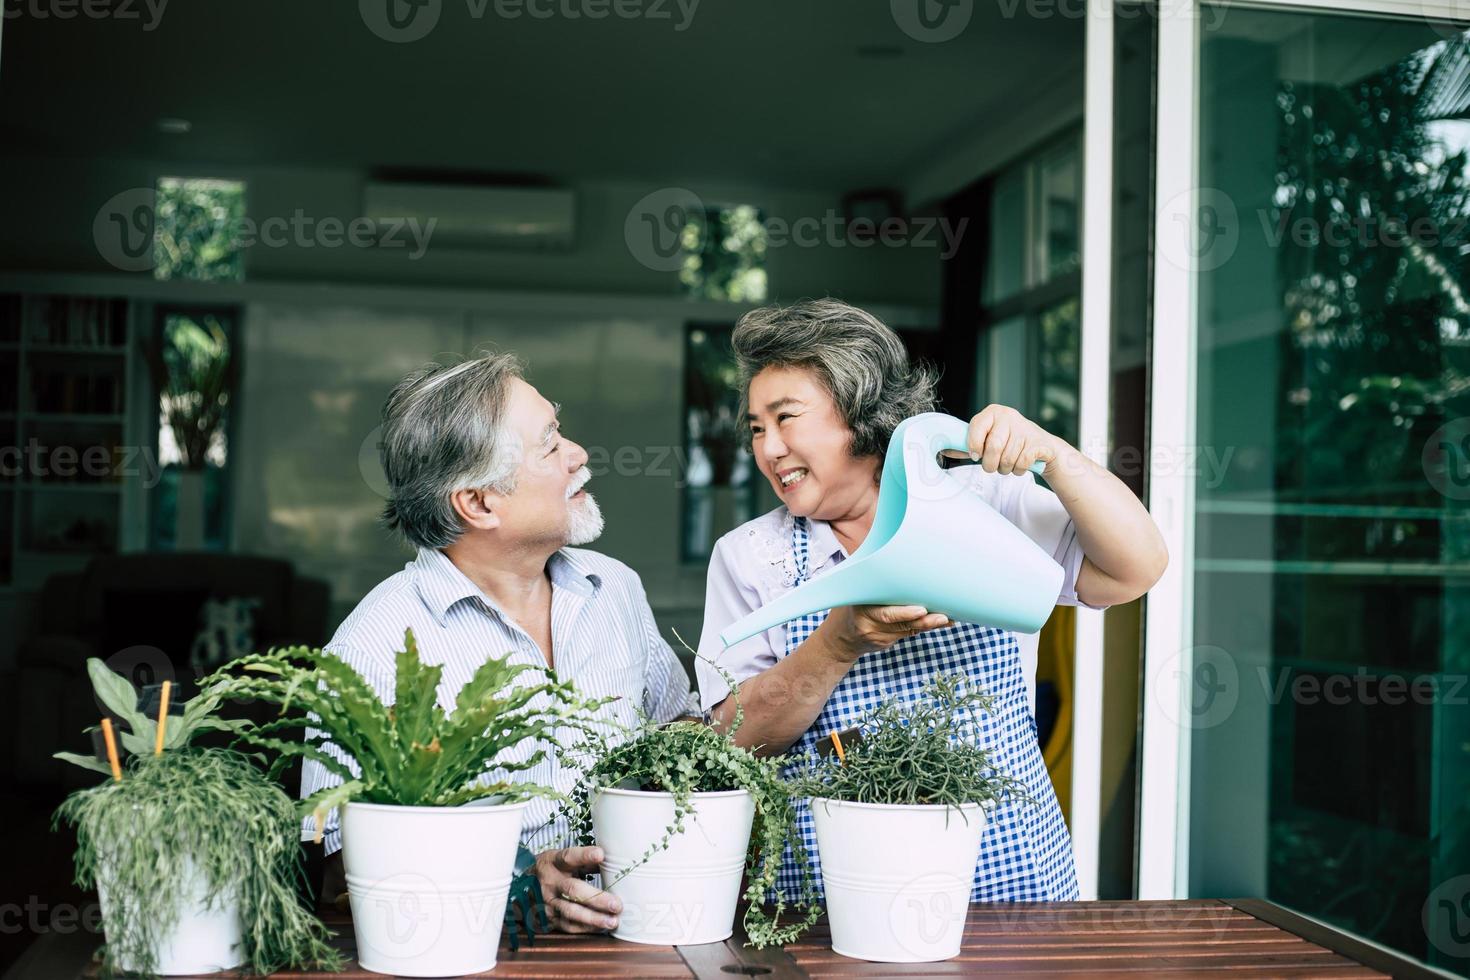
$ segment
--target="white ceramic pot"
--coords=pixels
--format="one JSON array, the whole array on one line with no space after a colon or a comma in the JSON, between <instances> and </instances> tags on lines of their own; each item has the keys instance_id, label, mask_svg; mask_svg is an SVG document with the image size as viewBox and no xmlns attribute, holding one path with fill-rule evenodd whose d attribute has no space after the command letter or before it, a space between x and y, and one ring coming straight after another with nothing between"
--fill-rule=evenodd
<instances>
[{"instance_id":1,"label":"white ceramic pot","mask_svg":"<svg viewBox=\"0 0 1470 980\"><path fill-rule=\"evenodd\" d=\"M692 794L692 812L685 817L683 832L674 836L667 847L614 883L616 876L635 863L661 840L675 817L672 793L606 788L595 793L591 810L594 838L605 853L601 869L604 886L621 900L623 908L613 937L633 942L663 945L690 945L723 941L732 935L735 913L755 809L752 797L744 790Z\"/></svg>"},{"instance_id":2,"label":"white ceramic pot","mask_svg":"<svg viewBox=\"0 0 1470 980\"><path fill-rule=\"evenodd\" d=\"M855 803L816 798L812 806L833 949L844 956L880 962L931 962L956 957L961 946L980 842L987 818L979 803L956 808L938 805L886 805Z\"/></svg>"},{"instance_id":3,"label":"white ceramic pot","mask_svg":"<svg viewBox=\"0 0 1470 980\"><path fill-rule=\"evenodd\" d=\"M414 807L348 802L341 817L344 864L360 966L369 971L406 976L453 976L483 972L494 968L526 802L507 804L479 802L459 807Z\"/></svg>"},{"instance_id":4,"label":"white ceramic pot","mask_svg":"<svg viewBox=\"0 0 1470 980\"><path fill-rule=\"evenodd\" d=\"M181 861L176 894L180 909L177 924L159 937L153 951L158 973L164 976L184 976L213 973L239 966L244 961L239 896L230 889L219 894L212 905L206 905L207 884L202 871L190 857ZM112 901L101 878L98 882L99 901L104 923L108 920ZM120 957L116 965L121 972L142 973L142 965Z\"/></svg>"}]
</instances>

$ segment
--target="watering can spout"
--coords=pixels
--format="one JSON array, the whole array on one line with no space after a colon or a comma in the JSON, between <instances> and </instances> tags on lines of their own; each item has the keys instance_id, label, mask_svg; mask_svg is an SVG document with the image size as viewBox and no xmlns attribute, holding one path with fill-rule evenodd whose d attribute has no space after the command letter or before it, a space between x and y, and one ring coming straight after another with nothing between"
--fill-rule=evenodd
<instances>
[{"instance_id":1,"label":"watering can spout","mask_svg":"<svg viewBox=\"0 0 1470 980\"><path fill-rule=\"evenodd\" d=\"M724 647L729 647L750 637L812 612L855 603L851 597L855 591L861 591L861 582L848 582L848 577L843 574L849 562L845 562L833 570L780 596L734 623L721 632L720 638Z\"/></svg>"},{"instance_id":2,"label":"watering can spout","mask_svg":"<svg viewBox=\"0 0 1470 980\"><path fill-rule=\"evenodd\" d=\"M920 605L956 620L1030 633L1040 629L1054 607L1063 579L1063 569L1028 537L936 461L941 450L966 450L968 427L965 421L938 413L925 413L903 421L893 433L884 465L873 525L861 547L834 569L804 583L730 625L719 634L725 647L804 615L846 605ZM1039 462L1030 469L1039 474L1045 466Z\"/></svg>"}]
</instances>

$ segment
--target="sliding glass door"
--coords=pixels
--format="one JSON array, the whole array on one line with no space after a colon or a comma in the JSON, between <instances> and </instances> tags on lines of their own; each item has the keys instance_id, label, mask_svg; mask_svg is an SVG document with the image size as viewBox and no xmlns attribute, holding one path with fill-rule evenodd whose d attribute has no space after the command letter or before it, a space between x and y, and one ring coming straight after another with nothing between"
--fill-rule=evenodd
<instances>
[{"instance_id":1,"label":"sliding glass door","mask_svg":"<svg viewBox=\"0 0 1470 980\"><path fill-rule=\"evenodd\" d=\"M1196 24L1196 181L1189 193L1187 248L1174 248L1161 215L1159 262L1182 277L1193 313L1178 325L1162 305L1155 321L1186 332L1193 438L1152 466L1186 468L1182 598L1188 609L1172 651L1161 635L1150 640L1150 658L1175 658L1181 681L1155 688L1166 709L1152 719L1180 731L1177 876L1191 896L1261 895L1459 972L1470 971L1470 484L1470 35L1418 18L1232 6L1201 8Z\"/></svg>"}]
</instances>

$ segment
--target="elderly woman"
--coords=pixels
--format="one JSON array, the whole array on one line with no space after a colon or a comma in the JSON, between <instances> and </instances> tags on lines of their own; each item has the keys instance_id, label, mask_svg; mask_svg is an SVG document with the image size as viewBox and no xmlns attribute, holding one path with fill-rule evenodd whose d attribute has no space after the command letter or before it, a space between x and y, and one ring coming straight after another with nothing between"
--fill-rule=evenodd
<instances>
[{"instance_id":1,"label":"elderly woman","mask_svg":"<svg viewBox=\"0 0 1470 980\"><path fill-rule=\"evenodd\" d=\"M738 680L745 717L736 740L765 754L813 753L819 740L857 725L864 714L889 698L911 698L936 673L962 673L995 698L995 712L975 730L997 765L1022 781L1038 804L1002 803L991 815L977 857L972 893L974 901L1077 899L1078 895L1070 838L1043 763L1016 634L983 624L951 622L944 613L915 606L853 606L806 616L723 650L718 635L729 624L806 580L830 570L862 544L873 522L883 459L891 433L904 418L935 408L935 378L910 362L898 336L872 314L830 299L755 310L742 317L733 335L754 460L784 504L720 538L711 556L698 673L703 706L717 724L730 724L735 704L711 660ZM1007 407L992 404L972 418L967 436L972 464L953 472L1056 559L1066 572L1058 602L1099 608L1132 600L1156 583L1168 560L1162 539L1149 514L1125 485L1063 441ZM817 886L821 886L809 803L796 808ZM800 873L787 849L778 886L792 897L798 893ZM1027 468L1043 460L1049 490L1036 483Z\"/></svg>"}]
</instances>

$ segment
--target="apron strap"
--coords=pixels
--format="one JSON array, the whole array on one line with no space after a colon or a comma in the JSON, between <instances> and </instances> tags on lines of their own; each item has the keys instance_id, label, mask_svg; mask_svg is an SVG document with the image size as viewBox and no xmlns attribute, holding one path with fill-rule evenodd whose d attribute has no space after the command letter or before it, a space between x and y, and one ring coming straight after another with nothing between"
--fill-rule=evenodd
<instances>
[{"instance_id":1,"label":"apron strap","mask_svg":"<svg viewBox=\"0 0 1470 980\"><path fill-rule=\"evenodd\" d=\"M809 573L809 533L807 519L803 517L796 517L793 522L792 539L792 547L796 565L797 580L798 584L807 580Z\"/></svg>"}]
</instances>

